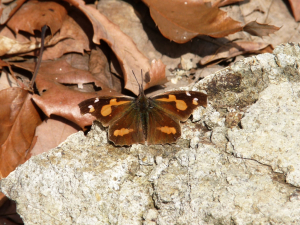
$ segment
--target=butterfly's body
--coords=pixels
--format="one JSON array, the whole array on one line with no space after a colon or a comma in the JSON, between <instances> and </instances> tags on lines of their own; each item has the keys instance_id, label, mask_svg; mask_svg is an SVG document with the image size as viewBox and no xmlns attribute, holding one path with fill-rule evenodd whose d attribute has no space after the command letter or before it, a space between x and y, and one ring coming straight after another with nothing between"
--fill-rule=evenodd
<instances>
[{"instance_id":1,"label":"butterfly's body","mask_svg":"<svg viewBox=\"0 0 300 225\"><path fill-rule=\"evenodd\" d=\"M147 126L149 113L149 109L151 109L149 103L149 99L148 99L143 95L140 94L134 101L136 103L134 103L136 111L138 112L136 116L141 118L138 119L140 119L142 126L143 129L142 130L146 141L147 139Z\"/></svg>"},{"instance_id":2,"label":"butterfly's body","mask_svg":"<svg viewBox=\"0 0 300 225\"><path fill-rule=\"evenodd\" d=\"M174 143L181 135L180 121L186 121L196 107L207 105L207 95L201 92L187 91L173 91L147 98L141 89L139 96L135 98L127 96L122 96L118 97L114 96L107 96L89 99L82 102L79 105L82 114L89 113L96 117L105 127L109 126L108 133L109 140L111 140L116 145L129 145L137 143L157 144Z\"/></svg>"}]
</instances>

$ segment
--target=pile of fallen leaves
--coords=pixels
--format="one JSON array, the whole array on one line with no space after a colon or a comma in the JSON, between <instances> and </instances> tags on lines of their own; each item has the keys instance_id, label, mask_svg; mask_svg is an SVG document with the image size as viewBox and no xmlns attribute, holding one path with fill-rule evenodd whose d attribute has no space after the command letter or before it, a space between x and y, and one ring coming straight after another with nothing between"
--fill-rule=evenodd
<instances>
[{"instance_id":1,"label":"pile of fallen leaves","mask_svg":"<svg viewBox=\"0 0 300 225\"><path fill-rule=\"evenodd\" d=\"M106 95L120 95L125 89L135 94L138 94L138 85L131 73L140 74L141 69L146 75L145 89L166 83L165 66L161 60L147 58L137 47L131 38L122 32L118 26L113 23L97 10L94 5L87 5L81 0L49 1L38 1L12 0L2 1L0 41L1 68L0 89L0 179L5 177L19 165L23 163L32 156L48 150L56 146L69 135L90 125L94 119L91 115L81 115L77 104L88 98ZM148 6L152 18L163 36L177 43L185 43L200 35L206 35L211 37L218 38L240 31L245 31L252 35L260 36L269 35L280 28L253 21L244 25L230 17L218 7L242 1L240 0L212 1L213 2L202 1L142 0ZM42 63L33 86L31 86L32 75L36 68L37 60L41 43L41 28L45 25L49 27L46 34ZM229 44L236 46L237 50L231 57L250 51L254 52L267 48L268 45L257 45L253 50L253 42L250 49L248 42L235 42ZM220 54L212 59L204 57L199 64L205 64L217 59L223 58L222 54L227 49L219 49ZM6 201L2 193L0 206ZM138 75L138 80L141 84L141 79Z\"/></svg>"}]
</instances>

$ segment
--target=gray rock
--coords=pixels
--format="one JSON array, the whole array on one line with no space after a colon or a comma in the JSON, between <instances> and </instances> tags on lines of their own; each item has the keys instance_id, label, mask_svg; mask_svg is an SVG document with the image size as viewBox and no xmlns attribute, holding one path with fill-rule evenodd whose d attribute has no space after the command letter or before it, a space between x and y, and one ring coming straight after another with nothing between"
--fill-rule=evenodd
<instances>
[{"instance_id":1,"label":"gray rock","mask_svg":"<svg viewBox=\"0 0 300 225\"><path fill-rule=\"evenodd\" d=\"M130 147L115 147L106 141L106 131L97 123L86 137L80 132L69 137L67 141L49 152L33 157L14 171L6 178L1 181L1 190L10 198L17 202L17 209L26 224L143 224L147 225L162 224L300 224L300 159L299 155L300 131L300 90L299 86L300 48L298 44L291 43L276 47L273 54L264 54L244 59L200 81L193 89L205 90L209 96L209 106L205 109L200 109L195 112L195 124L190 119L182 125L183 136L176 144L157 146L134 145Z\"/></svg>"},{"instance_id":2,"label":"gray rock","mask_svg":"<svg viewBox=\"0 0 300 225\"><path fill-rule=\"evenodd\" d=\"M286 176L286 181L291 184L296 186L300 186L300 163L299 159L300 141L300 88L299 83L289 82L274 84L270 84L264 91L260 93L259 100L247 110L244 117L241 121L242 129L236 128L229 130L228 135L231 146L228 151L239 157L251 159L272 167L275 172L284 173Z\"/></svg>"}]
</instances>

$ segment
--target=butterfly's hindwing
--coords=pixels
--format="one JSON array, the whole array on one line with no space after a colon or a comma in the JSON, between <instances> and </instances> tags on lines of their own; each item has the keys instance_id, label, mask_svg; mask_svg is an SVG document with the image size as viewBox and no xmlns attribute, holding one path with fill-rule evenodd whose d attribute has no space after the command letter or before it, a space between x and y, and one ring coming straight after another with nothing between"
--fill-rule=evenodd
<instances>
[{"instance_id":1,"label":"butterfly's hindwing","mask_svg":"<svg viewBox=\"0 0 300 225\"><path fill-rule=\"evenodd\" d=\"M144 144L145 142L145 137L142 124L141 117L134 108L131 108L131 110L127 111L127 113L115 120L113 124L109 126L108 135L109 139L116 145L130 145L139 143Z\"/></svg>"},{"instance_id":2,"label":"butterfly's hindwing","mask_svg":"<svg viewBox=\"0 0 300 225\"><path fill-rule=\"evenodd\" d=\"M127 113L133 107L133 101L136 99L129 97L101 97L97 98L94 98L88 99L84 101L79 104L81 114L84 114L89 113L97 118L102 124L102 125L106 127L111 124L117 119L118 119Z\"/></svg>"},{"instance_id":3,"label":"butterfly's hindwing","mask_svg":"<svg viewBox=\"0 0 300 225\"><path fill-rule=\"evenodd\" d=\"M175 119L166 114L166 113L158 108L154 107L150 109L149 110L148 117L147 138L147 143L150 144L155 144L174 143L181 135L181 128L178 120Z\"/></svg>"},{"instance_id":4,"label":"butterfly's hindwing","mask_svg":"<svg viewBox=\"0 0 300 225\"><path fill-rule=\"evenodd\" d=\"M181 121L186 121L192 113L194 109L198 107L198 106L202 106L206 107L207 105L207 95L203 93L199 92L191 91L173 91L165 93L150 98L150 100L153 106L160 109L169 115L174 118L178 118Z\"/></svg>"}]
</instances>

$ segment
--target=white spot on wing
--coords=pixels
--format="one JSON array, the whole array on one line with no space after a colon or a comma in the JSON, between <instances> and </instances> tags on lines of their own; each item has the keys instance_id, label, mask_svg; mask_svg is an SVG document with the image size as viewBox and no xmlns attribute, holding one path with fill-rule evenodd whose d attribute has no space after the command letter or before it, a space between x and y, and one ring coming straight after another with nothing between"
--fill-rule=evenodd
<instances>
[{"instance_id":1,"label":"white spot on wing","mask_svg":"<svg viewBox=\"0 0 300 225\"><path fill-rule=\"evenodd\" d=\"M99 100L99 98L96 98L94 102L95 103L97 103Z\"/></svg>"},{"instance_id":2,"label":"white spot on wing","mask_svg":"<svg viewBox=\"0 0 300 225\"><path fill-rule=\"evenodd\" d=\"M95 111L95 107L94 109L93 105L89 105L88 107L89 109L89 113L91 113Z\"/></svg>"},{"instance_id":3,"label":"white spot on wing","mask_svg":"<svg viewBox=\"0 0 300 225\"><path fill-rule=\"evenodd\" d=\"M186 94L187 96L191 96L191 95L187 90Z\"/></svg>"},{"instance_id":4,"label":"white spot on wing","mask_svg":"<svg viewBox=\"0 0 300 225\"><path fill-rule=\"evenodd\" d=\"M192 103L197 106L198 104L198 98L194 98Z\"/></svg>"}]
</instances>

